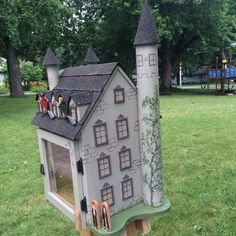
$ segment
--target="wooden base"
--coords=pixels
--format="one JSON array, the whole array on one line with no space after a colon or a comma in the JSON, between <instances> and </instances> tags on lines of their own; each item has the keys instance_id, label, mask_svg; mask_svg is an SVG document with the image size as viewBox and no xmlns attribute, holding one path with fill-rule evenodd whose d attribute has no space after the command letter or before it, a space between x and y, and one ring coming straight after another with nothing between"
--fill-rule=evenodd
<instances>
[{"instance_id":1,"label":"wooden base","mask_svg":"<svg viewBox=\"0 0 236 236\"><path fill-rule=\"evenodd\" d=\"M80 236L95 236L91 231L87 229L84 229L80 231Z\"/></svg>"},{"instance_id":2,"label":"wooden base","mask_svg":"<svg viewBox=\"0 0 236 236\"><path fill-rule=\"evenodd\" d=\"M149 219L142 219L144 220L139 220L129 223L126 228L120 235L121 236L137 236L138 234L138 232L140 232L144 235L150 232L151 231L151 227ZM86 229L80 231L80 236L95 236L90 230Z\"/></svg>"},{"instance_id":3,"label":"wooden base","mask_svg":"<svg viewBox=\"0 0 236 236\"><path fill-rule=\"evenodd\" d=\"M142 219L144 220L139 220L135 222L136 228L138 230L144 234L146 234L150 232L151 231L151 227L149 219Z\"/></svg>"}]
</instances>

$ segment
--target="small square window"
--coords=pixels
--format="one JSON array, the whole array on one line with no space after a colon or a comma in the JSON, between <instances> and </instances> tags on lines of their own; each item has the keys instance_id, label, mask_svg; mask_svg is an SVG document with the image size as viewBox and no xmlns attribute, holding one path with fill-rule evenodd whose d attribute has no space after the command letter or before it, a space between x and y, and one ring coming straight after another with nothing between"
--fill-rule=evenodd
<instances>
[{"instance_id":1,"label":"small square window","mask_svg":"<svg viewBox=\"0 0 236 236\"><path fill-rule=\"evenodd\" d=\"M118 140L125 139L123 138L127 138L129 137L128 122L127 118L123 118L123 116L119 116L117 120L116 120L117 136Z\"/></svg>"},{"instance_id":2,"label":"small square window","mask_svg":"<svg viewBox=\"0 0 236 236\"><path fill-rule=\"evenodd\" d=\"M111 170L110 157L105 155L106 154L102 153L97 161L98 161L98 165L99 177L101 179L107 176L111 175Z\"/></svg>"},{"instance_id":3,"label":"small square window","mask_svg":"<svg viewBox=\"0 0 236 236\"><path fill-rule=\"evenodd\" d=\"M137 67L143 67L143 56L141 55L137 55L136 57L137 63Z\"/></svg>"},{"instance_id":4,"label":"small square window","mask_svg":"<svg viewBox=\"0 0 236 236\"><path fill-rule=\"evenodd\" d=\"M102 189L101 190L101 196L102 202L107 202L108 205L111 206L115 204L114 201L113 186L109 185L107 185Z\"/></svg>"},{"instance_id":5,"label":"small square window","mask_svg":"<svg viewBox=\"0 0 236 236\"><path fill-rule=\"evenodd\" d=\"M120 103L124 103L125 101L124 90L125 89L120 87L120 86L117 86L114 90L114 103L116 104Z\"/></svg>"},{"instance_id":6,"label":"small square window","mask_svg":"<svg viewBox=\"0 0 236 236\"><path fill-rule=\"evenodd\" d=\"M119 153L120 166L120 170L124 170L130 168L131 166L131 153L130 149L128 149L125 147L123 147Z\"/></svg>"},{"instance_id":7,"label":"small square window","mask_svg":"<svg viewBox=\"0 0 236 236\"><path fill-rule=\"evenodd\" d=\"M121 182L122 190L122 199L125 200L130 198L133 197L133 183L132 178L127 178Z\"/></svg>"},{"instance_id":8,"label":"small square window","mask_svg":"<svg viewBox=\"0 0 236 236\"><path fill-rule=\"evenodd\" d=\"M150 66L154 66L157 65L157 55L155 54L149 54L149 64Z\"/></svg>"},{"instance_id":9,"label":"small square window","mask_svg":"<svg viewBox=\"0 0 236 236\"><path fill-rule=\"evenodd\" d=\"M95 145L98 146L104 145L108 143L107 132L107 130L106 123L102 122L103 121L98 120L93 127L94 131L95 141Z\"/></svg>"}]
</instances>

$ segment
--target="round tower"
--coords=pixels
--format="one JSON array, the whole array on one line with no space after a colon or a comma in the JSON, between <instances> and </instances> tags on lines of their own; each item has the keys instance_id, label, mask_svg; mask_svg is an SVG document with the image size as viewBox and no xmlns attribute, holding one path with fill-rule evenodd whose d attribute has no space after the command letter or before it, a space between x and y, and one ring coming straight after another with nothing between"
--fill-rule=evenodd
<instances>
[{"instance_id":1,"label":"round tower","mask_svg":"<svg viewBox=\"0 0 236 236\"><path fill-rule=\"evenodd\" d=\"M48 48L45 56L43 62L43 64L46 68L47 69L48 81L49 90L51 90L57 85L59 80L58 75L58 70L57 65L58 67L59 62L57 58L53 52L50 48Z\"/></svg>"},{"instance_id":2,"label":"round tower","mask_svg":"<svg viewBox=\"0 0 236 236\"><path fill-rule=\"evenodd\" d=\"M140 143L143 179L143 197L145 202L152 207L156 207L162 205L164 200L163 188L162 165L161 140L160 133L160 117L159 94L159 84L158 61L158 56L157 45L160 41L156 32L154 20L151 13L151 8L148 1L146 0L143 7L134 43L136 51L137 82L138 92L139 123L140 127Z\"/></svg>"}]
</instances>

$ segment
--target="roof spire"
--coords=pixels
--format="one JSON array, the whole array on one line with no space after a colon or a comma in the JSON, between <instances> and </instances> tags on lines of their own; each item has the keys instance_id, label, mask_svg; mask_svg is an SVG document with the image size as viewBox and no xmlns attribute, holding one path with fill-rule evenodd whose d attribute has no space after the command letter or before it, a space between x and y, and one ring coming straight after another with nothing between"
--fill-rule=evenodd
<instances>
[{"instance_id":1,"label":"roof spire","mask_svg":"<svg viewBox=\"0 0 236 236\"><path fill-rule=\"evenodd\" d=\"M151 11L151 7L148 1L149 0L145 0L144 5L142 9L141 15L136 35L134 42L134 45L146 45L150 44L150 45L154 44L158 44L160 41L159 37L156 32L156 29L153 17Z\"/></svg>"},{"instance_id":2,"label":"roof spire","mask_svg":"<svg viewBox=\"0 0 236 236\"><path fill-rule=\"evenodd\" d=\"M87 64L98 64L100 61L98 57L96 55L92 47L90 46L87 51L87 53L85 57L84 62Z\"/></svg>"},{"instance_id":3,"label":"roof spire","mask_svg":"<svg viewBox=\"0 0 236 236\"><path fill-rule=\"evenodd\" d=\"M52 48L48 48L42 64L45 66L52 65L58 65L59 63L59 61L52 50L50 49Z\"/></svg>"}]
</instances>

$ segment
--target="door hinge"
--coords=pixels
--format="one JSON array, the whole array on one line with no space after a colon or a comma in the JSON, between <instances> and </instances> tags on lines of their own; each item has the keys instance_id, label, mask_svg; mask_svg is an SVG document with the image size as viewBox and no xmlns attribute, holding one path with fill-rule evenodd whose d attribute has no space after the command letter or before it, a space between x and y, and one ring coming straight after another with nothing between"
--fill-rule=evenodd
<instances>
[{"instance_id":1,"label":"door hinge","mask_svg":"<svg viewBox=\"0 0 236 236\"><path fill-rule=\"evenodd\" d=\"M40 164L40 173L43 175L45 175L45 171L44 166L43 164Z\"/></svg>"},{"instance_id":2,"label":"door hinge","mask_svg":"<svg viewBox=\"0 0 236 236\"><path fill-rule=\"evenodd\" d=\"M85 196L81 201L81 211L83 211L87 213L88 212L87 207L87 200Z\"/></svg>"},{"instance_id":3,"label":"door hinge","mask_svg":"<svg viewBox=\"0 0 236 236\"><path fill-rule=\"evenodd\" d=\"M82 173L80 174L84 175L83 165L83 161L81 158L78 162L77 160L77 169L78 173Z\"/></svg>"}]
</instances>

